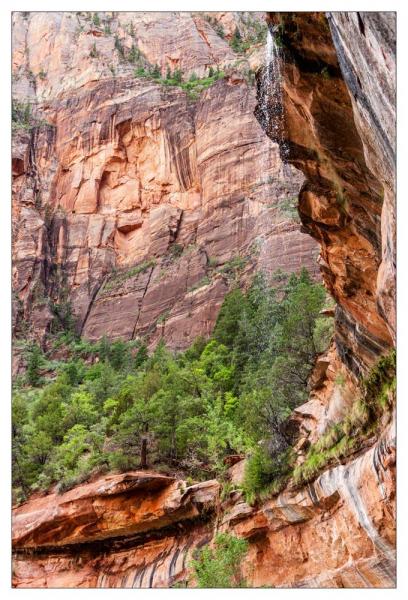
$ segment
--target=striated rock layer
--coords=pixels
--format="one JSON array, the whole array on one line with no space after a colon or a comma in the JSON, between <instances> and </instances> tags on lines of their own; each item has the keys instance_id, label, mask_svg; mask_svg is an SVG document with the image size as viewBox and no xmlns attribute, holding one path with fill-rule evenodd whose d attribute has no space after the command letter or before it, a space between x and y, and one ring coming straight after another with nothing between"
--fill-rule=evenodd
<instances>
[{"instance_id":1,"label":"striated rock layer","mask_svg":"<svg viewBox=\"0 0 408 600\"><path fill-rule=\"evenodd\" d=\"M233 492L222 505L219 499L219 485L215 480L185 488L185 482L155 474L132 472L122 475L112 475L58 496L54 494L28 501L14 511L13 526L14 548L13 585L17 587L167 587L191 578L188 567L195 549L211 541L217 531L226 531L249 540L249 551L241 568L251 586L306 587L391 587L395 580L395 429L391 424L376 444L346 464L333 467L322 473L314 482L303 488L288 490L257 508L246 505L239 492Z\"/></svg>"},{"instance_id":2,"label":"striated rock layer","mask_svg":"<svg viewBox=\"0 0 408 600\"><path fill-rule=\"evenodd\" d=\"M180 13L101 13L99 28L85 13L13 13L13 95L18 102L32 102L33 127L16 129L13 141L13 248L15 333L21 337L29 334L43 341L53 324L52 305L70 302L79 333L89 340L145 337L154 345L161 336L172 349L185 349L197 336L211 333L218 311L237 271L228 265L240 260L240 279L244 286L256 269L270 273L279 268L293 272L306 265L317 277L316 244L302 233L291 209L302 182L301 173L281 162L277 145L268 140L254 117L256 93L241 71L243 62L203 16ZM134 74L136 65L129 61L129 51L136 46L150 64L157 64L164 77L167 69L182 68L184 75L207 76L209 67L224 69L227 74L193 100L181 87L164 85Z\"/></svg>"},{"instance_id":3,"label":"striated rock layer","mask_svg":"<svg viewBox=\"0 0 408 600\"><path fill-rule=\"evenodd\" d=\"M34 497L13 511L14 544L13 585L17 587L165 587L191 579L188 567L195 548L212 540L216 531L228 531L249 540L249 551L242 568L250 585L287 587L392 587L395 583L395 422L383 422L379 432L338 464L331 464L305 487L295 487L292 481L282 493L251 508L235 490L221 503L217 481L188 486L183 482L150 473L111 475L62 494ZM221 261L229 260L227 236L242 248L249 242L242 224L255 229L266 224L262 207L239 200L242 181L251 181L249 172L237 179L237 149L231 157L221 124L241 107L235 130L243 133L249 158L266 154L252 142L243 117L255 107L240 101L247 84L232 76L205 92L193 111L179 90L165 90L148 83L160 104L160 127L145 104L149 133L133 118L135 89L142 95L145 84L124 78L85 84L74 101L66 89L50 100L48 111L60 119L56 135L52 128L37 129L34 146L22 133L13 161L18 199L27 195L27 205L17 203L16 214L23 214L30 232L17 246L31 249L27 261L20 260L20 278L47 271L47 243L60 258L73 252L71 260L60 259L66 272L77 279L78 316L84 310L83 328L97 337L98 322L103 323L103 304L119 283L118 300L130 293L148 297L150 281L160 284L156 264L128 277L108 278L102 265L99 276L105 287L93 282L85 291L80 277L89 271L88 260L101 252L100 242L79 262L83 246L65 240L93 239L88 219L103 219L103 260L127 267L127 257L156 257L176 239L204 239ZM285 51L283 78L286 131L284 144L290 162L307 175L298 200L303 228L321 243L320 264L326 284L337 301L336 346L319 358L312 375L310 400L293 415L306 442L315 442L328 426L344 418L356 396L356 379L393 345L395 270L393 187L393 89L394 83L393 14L333 14L327 18L321 13L270 15L271 23L284 22L280 30ZM22 177L38 181L38 166L47 164L48 173L58 173L50 195L66 208L54 212L49 236L40 212L33 210L33 190ZM185 294L203 308L218 285L228 286L219 272L210 282ZM126 157L138 148L150 153L145 180L135 175ZM192 115L189 127L173 129L165 114L178 104L176 114ZM172 169L160 176L150 170L159 151L171 157ZM189 258L197 271L201 262L193 250L169 261L176 291L177 261ZM98 90L121 90L115 112L109 99L99 104ZM244 463L240 461L228 470L231 482L240 485ZM99 116L92 127L85 127L84 106ZM136 179L142 183L137 196L120 189ZM172 154L171 140L175 130L184 155ZM225 198L226 176L237 195ZM124 200L139 198L122 213L118 208ZM227 157L218 177L216 154ZM194 204L192 191L198 180L200 201ZM286 225L281 221L273 231L285 237ZM151 251L137 241L141 230L148 232L144 238ZM82 128L76 129L68 110L74 111ZM38 323L46 323L47 313L38 309ZM106 212L108 195L119 202ZM177 203L155 201L176 194ZM212 126L211 138L197 132ZM36 161L23 148L35 148ZM144 137L154 138L154 151ZM305 442L300 438L298 448L300 455ZM228 19L219 13L227 29ZM335 383L339 373L344 383ZM182 204L181 196L192 204Z\"/></svg>"},{"instance_id":4,"label":"striated rock layer","mask_svg":"<svg viewBox=\"0 0 408 600\"><path fill-rule=\"evenodd\" d=\"M395 13L332 13L328 21L323 13L270 13L270 23L281 30L284 130L277 134L271 130L267 133L282 145L287 160L303 172L306 178L299 196L299 211L304 229L320 243L320 265L325 284L337 302L336 319L336 343L342 359L351 371L358 375L392 346L395 327L395 223L394 178L395 126ZM259 106L257 112L262 123L262 116Z\"/></svg>"}]
</instances>

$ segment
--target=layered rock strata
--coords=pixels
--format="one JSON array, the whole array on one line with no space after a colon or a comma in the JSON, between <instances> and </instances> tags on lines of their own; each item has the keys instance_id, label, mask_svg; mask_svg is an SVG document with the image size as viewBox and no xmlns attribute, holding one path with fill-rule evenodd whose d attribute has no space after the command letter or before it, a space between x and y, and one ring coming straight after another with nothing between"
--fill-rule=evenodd
<instances>
[{"instance_id":1,"label":"layered rock strata","mask_svg":"<svg viewBox=\"0 0 408 600\"><path fill-rule=\"evenodd\" d=\"M254 87L247 83L237 56L202 15L151 13L101 14L99 27L83 14L66 13L14 13L13 92L17 102L32 101L32 128L18 128L13 139L14 311L17 336L30 334L43 341L53 322L52 305L70 302L80 334L95 341L104 336L129 340L144 336L154 345L162 336L170 348L185 349L197 336L211 333L219 308L238 270L243 286L257 269L270 273L279 268L290 272L306 266L317 275L315 244L302 233L291 208L302 181L300 173L281 163L277 146L266 138L253 115L256 100ZM135 67L128 54L136 46L144 60L158 65L164 78L167 69L182 69L184 75L208 76L208 68L226 68L226 75L193 101L183 89L134 75Z\"/></svg>"},{"instance_id":2,"label":"layered rock strata","mask_svg":"<svg viewBox=\"0 0 408 600\"><path fill-rule=\"evenodd\" d=\"M392 346L395 327L395 218L394 195L395 101L395 13L334 13L327 19L323 13L270 13L270 27L278 30L282 47L282 77L284 129L276 134L271 128L268 133L283 146L287 160L303 172L306 178L299 196L299 210L304 230L320 242L320 265L325 284L337 302L336 319L336 341L341 357L351 371L358 375ZM257 112L262 123L262 115L259 106Z\"/></svg>"},{"instance_id":3,"label":"layered rock strata","mask_svg":"<svg viewBox=\"0 0 408 600\"><path fill-rule=\"evenodd\" d=\"M130 472L123 475L111 475L61 495L52 494L28 502L17 509L13 519L13 538L16 554L13 564L16 587L168 587L179 577L185 575L193 550L211 539L213 527L210 519L217 507L219 487L218 481L210 481L187 488L185 482L153 473L143 472Z\"/></svg>"},{"instance_id":4,"label":"layered rock strata","mask_svg":"<svg viewBox=\"0 0 408 600\"><path fill-rule=\"evenodd\" d=\"M216 531L228 531L249 540L249 552L242 567L249 584L256 586L299 587L392 587L395 583L395 422L383 421L376 434L338 464L330 464L315 480L300 488L291 482L282 493L253 507L246 504L238 490L221 503L217 483L209 482L188 488L171 478L137 473L118 475L82 486L58 497L53 494L31 500L14 511L14 585L20 587L158 587L179 584L191 577L188 567L194 547L211 542ZM338 303L336 325L336 345L318 359L311 381L310 402L296 409L294 417L308 442L315 442L329 425L343 419L356 397L356 379L392 346L395 262L392 152L393 44L392 15L344 14L325 15L304 13L284 15L284 26L280 28L285 54L283 81L286 129L284 142L291 162L307 176L299 196L299 207L304 229L321 242L320 262L326 284ZM244 468L242 460L229 469L231 481L239 486ZM14 168L21 175L25 159L17 150ZM44 246L36 234L36 251L40 256ZM31 214L32 226L41 232L41 224ZM282 22L282 15L269 15L272 23ZM216 85L233 85L234 78Z\"/></svg>"},{"instance_id":5,"label":"layered rock strata","mask_svg":"<svg viewBox=\"0 0 408 600\"><path fill-rule=\"evenodd\" d=\"M16 509L13 522L14 542L14 586L19 587L168 587L191 579L190 563L195 548L211 541L217 531L226 531L249 540L249 550L242 568L249 585L281 587L391 587L395 580L395 485L394 478L395 456L395 428L391 424L374 446L347 463L327 469L312 483L300 489L289 489L258 507L247 506L239 492L231 492L228 500L220 503L218 483L214 480L186 488L185 482L149 473L132 473L104 478L57 496L53 494L32 500ZM236 472L240 462L230 469Z\"/></svg>"}]
</instances>

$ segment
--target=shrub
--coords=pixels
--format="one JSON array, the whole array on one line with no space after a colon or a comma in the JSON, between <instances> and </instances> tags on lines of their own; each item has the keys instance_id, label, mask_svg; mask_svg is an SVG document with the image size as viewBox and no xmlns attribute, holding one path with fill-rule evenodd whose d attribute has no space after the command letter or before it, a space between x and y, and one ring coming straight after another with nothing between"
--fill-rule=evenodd
<instances>
[{"instance_id":1,"label":"shrub","mask_svg":"<svg viewBox=\"0 0 408 600\"><path fill-rule=\"evenodd\" d=\"M238 272L239 272L244 268L248 261L247 257L235 256L228 261L220 268L220 272L229 275L233 275L237 276Z\"/></svg>"},{"instance_id":2,"label":"shrub","mask_svg":"<svg viewBox=\"0 0 408 600\"><path fill-rule=\"evenodd\" d=\"M245 309L245 299L241 289L235 289L227 294L225 298L222 306L218 315L213 335L218 342L228 347L232 347L238 333L240 325L240 320Z\"/></svg>"},{"instance_id":3,"label":"shrub","mask_svg":"<svg viewBox=\"0 0 408 600\"><path fill-rule=\"evenodd\" d=\"M272 461L263 448L257 447L246 463L245 468L243 487L246 498L252 503L256 496L266 485L271 480L271 476L273 469Z\"/></svg>"},{"instance_id":4,"label":"shrub","mask_svg":"<svg viewBox=\"0 0 408 600\"><path fill-rule=\"evenodd\" d=\"M138 467L140 463L139 456L132 456L126 455L121 451L109 453L109 467L113 470L125 471L134 469Z\"/></svg>"},{"instance_id":5,"label":"shrub","mask_svg":"<svg viewBox=\"0 0 408 600\"><path fill-rule=\"evenodd\" d=\"M128 58L129 62L134 63L136 63L140 58L140 52L136 45L133 43L129 52Z\"/></svg>"},{"instance_id":6,"label":"shrub","mask_svg":"<svg viewBox=\"0 0 408 600\"><path fill-rule=\"evenodd\" d=\"M184 250L184 249L183 245L176 243L175 243L171 245L169 249L170 256L174 259L179 258L182 254Z\"/></svg>"},{"instance_id":7,"label":"shrub","mask_svg":"<svg viewBox=\"0 0 408 600\"><path fill-rule=\"evenodd\" d=\"M89 56L92 58L96 58L98 57L98 53L96 47L96 43L93 43L93 44L90 51Z\"/></svg>"},{"instance_id":8,"label":"shrub","mask_svg":"<svg viewBox=\"0 0 408 600\"><path fill-rule=\"evenodd\" d=\"M222 38L225 38L225 32L223 27L222 24L218 24L215 29L216 33Z\"/></svg>"},{"instance_id":9,"label":"shrub","mask_svg":"<svg viewBox=\"0 0 408 600\"><path fill-rule=\"evenodd\" d=\"M136 69L135 68L134 75L136 77L148 77L149 74L148 73L145 69L145 68L141 66Z\"/></svg>"},{"instance_id":10,"label":"shrub","mask_svg":"<svg viewBox=\"0 0 408 600\"><path fill-rule=\"evenodd\" d=\"M283 477L289 474L294 457L291 448L279 453L274 456L270 456L266 449L258 446L246 463L243 485L243 489L248 503L252 504L257 496L266 491L269 492L274 491L271 484L276 483L278 488Z\"/></svg>"},{"instance_id":11,"label":"shrub","mask_svg":"<svg viewBox=\"0 0 408 600\"><path fill-rule=\"evenodd\" d=\"M197 290L210 284L211 282L208 276L206 275L202 277L198 282L188 289L188 292L192 292Z\"/></svg>"},{"instance_id":12,"label":"shrub","mask_svg":"<svg viewBox=\"0 0 408 600\"><path fill-rule=\"evenodd\" d=\"M26 379L28 384L35 387L39 385L41 381L40 370L43 364L44 360L43 354L39 346L34 343L29 348L26 355L27 357L27 362Z\"/></svg>"},{"instance_id":13,"label":"shrub","mask_svg":"<svg viewBox=\"0 0 408 600\"><path fill-rule=\"evenodd\" d=\"M226 533L216 535L213 549L207 546L200 550L196 559L192 561L191 565L194 570L197 583L199 588L229 588L233 587L242 588L247 586L241 574L240 566L248 550L248 541L238 538Z\"/></svg>"},{"instance_id":14,"label":"shrub","mask_svg":"<svg viewBox=\"0 0 408 600\"><path fill-rule=\"evenodd\" d=\"M313 337L315 346L318 353L322 353L328 348L333 337L334 329L334 322L333 318L327 317L320 317L316 319L313 333Z\"/></svg>"},{"instance_id":15,"label":"shrub","mask_svg":"<svg viewBox=\"0 0 408 600\"><path fill-rule=\"evenodd\" d=\"M31 105L29 102L25 103L21 103L14 100L12 102L12 125L14 129L21 128L25 129L29 129L31 124Z\"/></svg>"},{"instance_id":16,"label":"shrub","mask_svg":"<svg viewBox=\"0 0 408 600\"><path fill-rule=\"evenodd\" d=\"M144 261L138 265L134 266L129 269L115 272L111 277L105 284L103 288L103 292L109 291L118 287L127 280L142 273L146 272L149 268L153 268L156 264L156 259L150 259Z\"/></svg>"},{"instance_id":17,"label":"shrub","mask_svg":"<svg viewBox=\"0 0 408 600\"><path fill-rule=\"evenodd\" d=\"M125 58L125 54L123 45L118 35L116 33L115 35L115 39L114 46L118 53L121 59L123 59Z\"/></svg>"},{"instance_id":18,"label":"shrub","mask_svg":"<svg viewBox=\"0 0 408 600\"><path fill-rule=\"evenodd\" d=\"M100 18L98 14L98 13L95 12L92 17L92 22L95 27L99 27L101 23L100 22Z\"/></svg>"},{"instance_id":19,"label":"shrub","mask_svg":"<svg viewBox=\"0 0 408 600\"><path fill-rule=\"evenodd\" d=\"M325 66L321 71L321 76L325 79L330 79L330 74L327 66Z\"/></svg>"},{"instance_id":20,"label":"shrub","mask_svg":"<svg viewBox=\"0 0 408 600\"><path fill-rule=\"evenodd\" d=\"M231 40L230 43L231 48L235 51L238 52L242 51L242 37L238 29L239 28L236 28L233 35Z\"/></svg>"},{"instance_id":21,"label":"shrub","mask_svg":"<svg viewBox=\"0 0 408 600\"><path fill-rule=\"evenodd\" d=\"M158 64L155 64L150 71L150 76L154 79L160 79L161 75L161 73L160 68Z\"/></svg>"},{"instance_id":22,"label":"shrub","mask_svg":"<svg viewBox=\"0 0 408 600\"><path fill-rule=\"evenodd\" d=\"M178 83L180 83L182 82L182 78L183 74L180 68L174 71L173 76L174 80Z\"/></svg>"}]
</instances>

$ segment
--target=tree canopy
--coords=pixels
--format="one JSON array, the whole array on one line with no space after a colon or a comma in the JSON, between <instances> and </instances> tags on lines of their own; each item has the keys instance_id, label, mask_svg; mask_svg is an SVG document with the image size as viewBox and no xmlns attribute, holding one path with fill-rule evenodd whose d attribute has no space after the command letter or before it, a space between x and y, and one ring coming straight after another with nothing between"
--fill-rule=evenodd
<instances>
[{"instance_id":1,"label":"tree canopy","mask_svg":"<svg viewBox=\"0 0 408 600\"><path fill-rule=\"evenodd\" d=\"M161 342L149 356L145 345L104 339L95 345L80 340L70 342L70 358L59 363L52 377L41 377L41 365L48 360L36 346L28 354L26 380L16 386L13 401L13 478L16 498L20 499L34 489L45 488L57 482L61 491L85 479L93 470L128 469L148 466L169 471L180 470L198 480L223 474L225 456L232 453L248 453L252 455L252 471L248 476L255 488L277 473L288 458L290 443L282 426L293 408L306 400L307 382L316 354L328 345L331 333L330 320L320 315L326 299L324 287L313 282L305 269L300 274L284 277L270 286L263 275L258 273L247 293L235 288L225 297L211 339L198 338L185 352L174 354Z\"/></svg>"}]
</instances>

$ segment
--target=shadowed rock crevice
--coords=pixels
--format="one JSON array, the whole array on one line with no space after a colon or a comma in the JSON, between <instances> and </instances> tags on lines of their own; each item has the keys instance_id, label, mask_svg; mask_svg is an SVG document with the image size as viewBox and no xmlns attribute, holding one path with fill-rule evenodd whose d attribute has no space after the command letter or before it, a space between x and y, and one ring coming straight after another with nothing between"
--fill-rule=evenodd
<instances>
[{"instance_id":1,"label":"shadowed rock crevice","mask_svg":"<svg viewBox=\"0 0 408 600\"><path fill-rule=\"evenodd\" d=\"M392 121L392 66L385 76L383 54L367 45L366 37L359 31L357 13L337 13L329 18L330 26L322 13L270 13L271 26L278 26L282 47L282 81L285 128L278 139L289 162L304 172L307 179L299 193L299 212L304 230L320 242L320 262L325 283L341 309L342 321L337 329L342 330L345 322L355 323L353 336L350 326L347 335L336 336L341 355L356 375L361 374L392 345L393 309L388 301L389 314L384 310L383 282L379 277L385 269L391 286L392 266L386 267L390 258L389 243L384 245L384 236L392 237L393 224L387 226L383 208L387 197L386 186L392 194L393 167L386 157L383 169L378 170L372 157L387 154L389 145L382 146L383 135L379 129L377 146L364 119L371 119L370 127L376 130L376 122L370 116L375 112L377 121L383 113ZM370 70L364 60L374 62L374 70L380 81L389 74L387 90L376 95L378 82L373 83L364 101L371 104L371 111L366 114L357 100L353 101L353 85L345 70L345 54L350 59L350 47L356 48L354 71L366 79ZM394 61L392 47L388 46L387 60ZM391 32L393 15L384 17ZM370 25L371 21L363 12L359 18ZM333 39L329 28L339 30ZM262 87L262 78L257 85Z\"/></svg>"}]
</instances>

